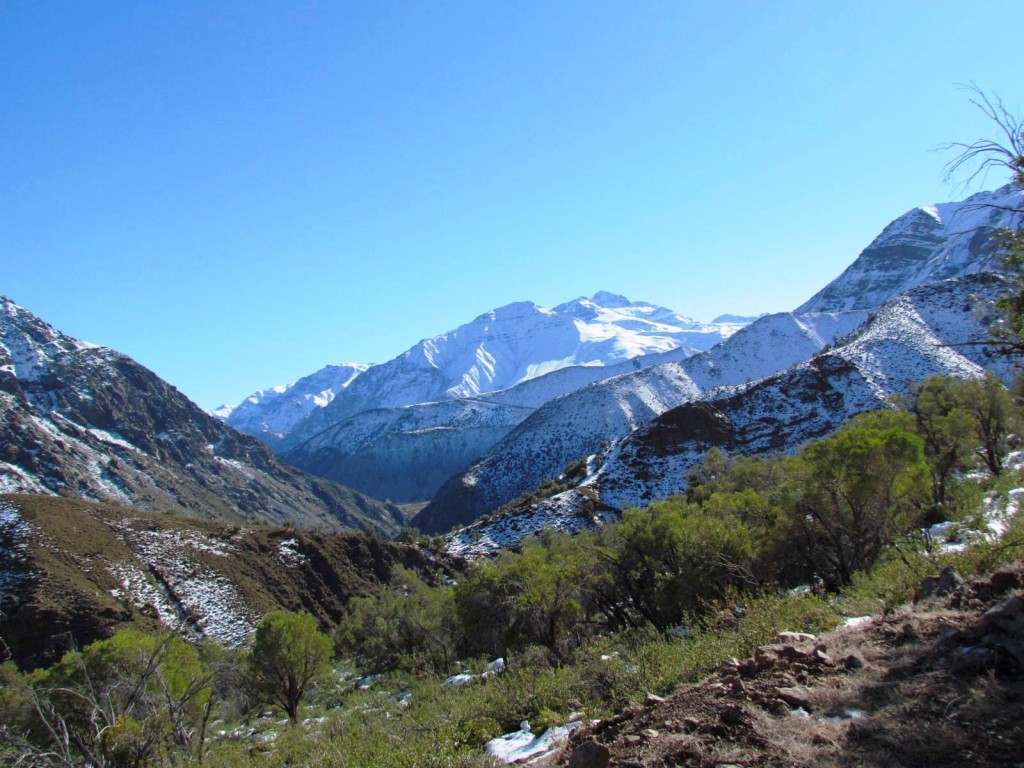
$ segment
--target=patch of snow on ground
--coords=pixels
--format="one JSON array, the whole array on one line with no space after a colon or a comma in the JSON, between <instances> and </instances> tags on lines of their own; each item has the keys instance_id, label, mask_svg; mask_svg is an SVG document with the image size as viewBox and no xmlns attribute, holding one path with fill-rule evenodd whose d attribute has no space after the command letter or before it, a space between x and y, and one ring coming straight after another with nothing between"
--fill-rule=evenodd
<instances>
[{"instance_id":1,"label":"patch of snow on ground","mask_svg":"<svg viewBox=\"0 0 1024 768\"><path fill-rule=\"evenodd\" d=\"M486 753L509 764L549 754L564 745L570 733L583 723L576 722L561 726L551 727L538 737L529 730L528 724L524 724L524 729L489 741L486 746Z\"/></svg>"},{"instance_id":2,"label":"patch of snow on ground","mask_svg":"<svg viewBox=\"0 0 1024 768\"><path fill-rule=\"evenodd\" d=\"M156 580L173 607L173 624L168 624L166 611L157 606L161 621L170 626L177 626L180 616L187 615L194 621L194 627L200 634L232 646L242 645L262 618L242 597L229 580L194 557L199 552L221 557L228 557L235 549L229 542L194 531L173 531L136 529L130 519L112 526L154 576L154 580L146 579L152 589L157 589ZM128 597L139 606L151 601L152 591L135 582L124 585Z\"/></svg>"},{"instance_id":3,"label":"patch of snow on ground","mask_svg":"<svg viewBox=\"0 0 1024 768\"><path fill-rule=\"evenodd\" d=\"M987 500L985 515L985 523L989 537L994 538L1001 538L1008 529L1011 518L1018 512L1020 496L1024 493L1024 488L1016 488L1007 492L1004 498L998 498Z\"/></svg>"},{"instance_id":4,"label":"patch of snow on ground","mask_svg":"<svg viewBox=\"0 0 1024 768\"><path fill-rule=\"evenodd\" d=\"M170 628L175 628L179 625L181 618L178 611L166 593L143 570L129 563L108 563L107 568L121 586L111 590L111 595L116 599L130 602L137 608L141 609L148 605L153 607L161 623Z\"/></svg>"},{"instance_id":5,"label":"patch of snow on ground","mask_svg":"<svg viewBox=\"0 0 1024 768\"><path fill-rule=\"evenodd\" d=\"M28 474L20 467L0 460L0 493L26 493L46 495L55 495L53 491L40 483L36 478Z\"/></svg>"},{"instance_id":6,"label":"patch of snow on ground","mask_svg":"<svg viewBox=\"0 0 1024 768\"><path fill-rule=\"evenodd\" d=\"M307 557L297 550L298 541L294 537L280 542L278 546L278 555L281 562L288 567L298 567L307 562Z\"/></svg>"},{"instance_id":7,"label":"patch of snow on ground","mask_svg":"<svg viewBox=\"0 0 1024 768\"><path fill-rule=\"evenodd\" d=\"M136 452L140 452L136 446L128 442L117 433L104 430L97 428L91 428L86 430L94 437L103 442L114 445Z\"/></svg>"},{"instance_id":8,"label":"patch of snow on ground","mask_svg":"<svg viewBox=\"0 0 1024 768\"><path fill-rule=\"evenodd\" d=\"M216 461L229 466L248 480L255 480L255 475L252 468L234 459L229 459L215 455Z\"/></svg>"},{"instance_id":9,"label":"patch of snow on ground","mask_svg":"<svg viewBox=\"0 0 1024 768\"><path fill-rule=\"evenodd\" d=\"M616 519L613 514L606 512L597 513L593 517L580 513L579 508L582 498L575 490L571 489L541 502L525 511L508 513L479 522L453 532L446 537L445 548L449 554L468 559L494 556L504 549L518 549L526 537L538 534L547 527L559 532L574 534L586 529L594 529Z\"/></svg>"}]
</instances>

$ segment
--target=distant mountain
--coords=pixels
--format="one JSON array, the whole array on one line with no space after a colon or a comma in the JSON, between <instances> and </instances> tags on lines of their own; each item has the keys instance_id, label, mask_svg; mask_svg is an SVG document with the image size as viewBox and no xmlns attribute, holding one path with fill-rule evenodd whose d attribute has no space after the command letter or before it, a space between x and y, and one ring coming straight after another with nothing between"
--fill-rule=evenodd
<instances>
[{"instance_id":1,"label":"distant mountain","mask_svg":"<svg viewBox=\"0 0 1024 768\"><path fill-rule=\"evenodd\" d=\"M559 369L575 366L605 366L625 361L636 356L668 351L680 347L707 349L739 328L734 324L715 325L699 323L669 310L601 291L591 299L582 298L548 309L529 302L517 302L488 312L450 332L424 340L392 360L367 370L334 398L325 408L315 410L286 437L281 448L286 452L321 431L363 411L469 397L508 388Z\"/></svg>"},{"instance_id":2,"label":"distant mountain","mask_svg":"<svg viewBox=\"0 0 1024 768\"><path fill-rule=\"evenodd\" d=\"M557 476L570 462L598 451L604 442L622 438L665 411L698 398L717 387L740 384L766 376L806 359L850 332L868 317L865 311L800 316L783 313L763 317L711 349L679 361L652 365L586 386L548 402L520 424L468 469L448 480L412 523L426 532L441 532L468 523L536 487L545 479Z\"/></svg>"},{"instance_id":3,"label":"distant mountain","mask_svg":"<svg viewBox=\"0 0 1024 768\"><path fill-rule=\"evenodd\" d=\"M722 314L712 320L713 324L727 323L748 324L764 316L764 314L752 316L744 316L732 314Z\"/></svg>"},{"instance_id":4,"label":"distant mountain","mask_svg":"<svg viewBox=\"0 0 1024 768\"><path fill-rule=\"evenodd\" d=\"M282 438L316 408L325 406L333 400L337 393L349 386L354 379L369 368L370 364L354 363L342 363L325 367L289 385L280 385L257 391L236 406L222 406L210 413L235 429L255 436L272 446Z\"/></svg>"},{"instance_id":5,"label":"distant mountain","mask_svg":"<svg viewBox=\"0 0 1024 768\"><path fill-rule=\"evenodd\" d=\"M387 498L399 503L430 499L448 478L471 464L543 404L584 385L666 360L683 359L693 353L685 347L663 353L638 357L615 365L566 367L506 389L478 396L365 411L323 430L285 455L286 460L313 473L342 483L379 498Z\"/></svg>"},{"instance_id":6,"label":"distant mountain","mask_svg":"<svg viewBox=\"0 0 1024 768\"><path fill-rule=\"evenodd\" d=\"M962 201L938 204L912 210L893 221L881 233L840 276L798 308L796 312L833 312L854 309L872 309L917 285L986 271L999 270L1000 264L993 235L996 229L1020 227L1024 217L1024 189L1010 185L995 191L978 193Z\"/></svg>"},{"instance_id":7,"label":"distant mountain","mask_svg":"<svg viewBox=\"0 0 1024 768\"><path fill-rule=\"evenodd\" d=\"M740 385L774 374L836 343L882 305L910 288L954 277L976 274L998 263L993 233L998 227L1019 226L1024 195L1019 188L1007 188L975 195L961 202L940 204L912 211L894 220L840 276L793 313L762 317L718 346L672 366L661 366L596 384L547 405L525 421L463 473L448 480L413 523L427 531L441 531L488 513L557 473L569 462L597 451L602 441L621 439L648 420L687 402L714 397L714 388Z\"/></svg>"},{"instance_id":8,"label":"distant mountain","mask_svg":"<svg viewBox=\"0 0 1024 768\"><path fill-rule=\"evenodd\" d=\"M601 291L591 299L580 298L549 310L526 301L495 309L446 334L424 340L395 359L367 370L325 406L314 410L273 447L282 457L296 466L384 498L405 502L428 499L448 476L466 467L544 402L584 385L662 359L679 359L716 344L743 326L741 322L702 324L667 309Z\"/></svg>"},{"instance_id":9,"label":"distant mountain","mask_svg":"<svg viewBox=\"0 0 1024 768\"><path fill-rule=\"evenodd\" d=\"M449 551L464 556L478 556L519 544L523 537L546 526L572 531L611 518L627 507L640 506L685 490L687 474L712 446L743 454L793 450L806 441L826 435L855 414L886 406L889 395L908 392L912 385L934 374L973 378L992 368L1007 381L1015 372L1006 358L987 356L986 346L977 344L996 317L988 303L1006 289L1003 277L985 273L919 286L883 306L866 324L831 348L773 375L738 386L717 388L662 413L623 438L612 443L582 485L514 514L479 522L449 536Z\"/></svg>"},{"instance_id":10,"label":"distant mountain","mask_svg":"<svg viewBox=\"0 0 1024 768\"><path fill-rule=\"evenodd\" d=\"M205 517L253 520L337 529L345 527L373 528L385 533L397 532L403 521L398 509L283 464L259 441L225 426L160 378L122 353L68 337L4 297L0 297L0 492L50 494L126 504L154 510L174 509Z\"/></svg>"}]
</instances>

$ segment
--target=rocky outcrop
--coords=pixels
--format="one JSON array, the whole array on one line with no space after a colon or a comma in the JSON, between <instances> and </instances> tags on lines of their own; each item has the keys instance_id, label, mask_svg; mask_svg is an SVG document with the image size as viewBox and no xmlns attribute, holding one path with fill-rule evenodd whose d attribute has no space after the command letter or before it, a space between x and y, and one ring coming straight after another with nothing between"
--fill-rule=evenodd
<instances>
[{"instance_id":1,"label":"rocky outcrop","mask_svg":"<svg viewBox=\"0 0 1024 768\"><path fill-rule=\"evenodd\" d=\"M681 686L665 696L648 696L645 703L573 731L561 755L543 765L699 766L714 765L785 767L796 765L912 765L947 766L1012 764L1024 737L1024 596L995 590L992 578L962 582L945 597L896 609L864 623L817 637L800 633L783 633L774 642L756 647L748 658L726 660L715 673L695 684ZM1020 563L1009 578L1020 584Z\"/></svg>"}]
</instances>

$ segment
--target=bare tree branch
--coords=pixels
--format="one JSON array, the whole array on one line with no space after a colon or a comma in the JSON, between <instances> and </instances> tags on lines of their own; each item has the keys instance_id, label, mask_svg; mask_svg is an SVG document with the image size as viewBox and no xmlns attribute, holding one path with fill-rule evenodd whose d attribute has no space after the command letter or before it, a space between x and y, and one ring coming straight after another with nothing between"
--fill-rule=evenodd
<instances>
[{"instance_id":1,"label":"bare tree branch","mask_svg":"<svg viewBox=\"0 0 1024 768\"><path fill-rule=\"evenodd\" d=\"M968 175L961 185L963 189L980 176L984 178L990 169L1010 169L1014 183L1024 186L1024 119L1017 117L1007 109L997 95L988 95L973 83L959 85L976 96L968 100L996 125L1000 136L995 139L980 139L971 143L951 142L941 146L941 150L959 150L958 155L945 166L945 179L950 182L962 172L969 171Z\"/></svg>"}]
</instances>

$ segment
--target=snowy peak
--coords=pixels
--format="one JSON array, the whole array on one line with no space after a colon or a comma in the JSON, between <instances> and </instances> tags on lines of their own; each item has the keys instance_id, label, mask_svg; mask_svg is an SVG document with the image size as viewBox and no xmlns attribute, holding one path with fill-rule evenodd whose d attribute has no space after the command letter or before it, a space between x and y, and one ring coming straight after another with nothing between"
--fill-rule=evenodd
<instances>
[{"instance_id":1,"label":"snowy peak","mask_svg":"<svg viewBox=\"0 0 1024 768\"><path fill-rule=\"evenodd\" d=\"M1024 220L1024 189L1010 185L995 191L979 193L959 202L944 203L911 210L888 225L883 231L839 277L798 308L797 312L833 312L854 309L874 309L915 286L990 270L998 267L999 256L993 234L999 228L1019 228Z\"/></svg>"},{"instance_id":2,"label":"snowy peak","mask_svg":"<svg viewBox=\"0 0 1024 768\"><path fill-rule=\"evenodd\" d=\"M602 290L597 292L592 298L593 303L610 308L621 308L633 306L635 305L626 298L627 297Z\"/></svg>"},{"instance_id":3,"label":"snowy peak","mask_svg":"<svg viewBox=\"0 0 1024 768\"><path fill-rule=\"evenodd\" d=\"M699 324L666 308L600 291L591 299L577 299L549 309L524 301L497 308L447 333L424 340L396 358L364 373L322 410L313 412L292 430L282 445L286 450L362 411L469 397L505 389L571 366L611 366L645 355L664 353L681 348L708 349L737 330L742 324Z\"/></svg>"},{"instance_id":4,"label":"snowy peak","mask_svg":"<svg viewBox=\"0 0 1024 768\"><path fill-rule=\"evenodd\" d=\"M269 444L273 444L316 408L324 407L371 366L361 363L342 363L327 366L289 385L280 385L255 392L236 407L223 406L210 413L236 429L259 437Z\"/></svg>"}]
</instances>

